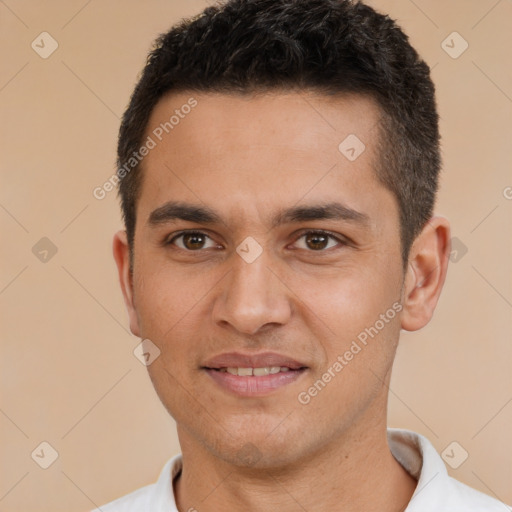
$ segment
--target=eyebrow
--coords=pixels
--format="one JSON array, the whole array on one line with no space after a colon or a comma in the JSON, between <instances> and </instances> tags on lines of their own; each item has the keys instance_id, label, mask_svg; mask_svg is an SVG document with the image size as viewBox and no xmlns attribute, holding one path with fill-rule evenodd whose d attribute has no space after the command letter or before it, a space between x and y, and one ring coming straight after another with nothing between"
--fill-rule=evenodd
<instances>
[{"instance_id":1,"label":"eyebrow","mask_svg":"<svg viewBox=\"0 0 512 512\"><path fill-rule=\"evenodd\" d=\"M271 220L271 226L274 228L287 223L295 223L307 221L324 220L339 220L352 222L364 226L368 226L370 222L370 218L367 214L357 211L342 204L337 202L332 202L327 204L293 207L289 208L277 213ZM151 226L155 226L179 220L211 225L224 223L220 215L208 207L204 206L198 206L186 203L174 201L170 201L151 212L147 222Z\"/></svg>"}]
</instances>

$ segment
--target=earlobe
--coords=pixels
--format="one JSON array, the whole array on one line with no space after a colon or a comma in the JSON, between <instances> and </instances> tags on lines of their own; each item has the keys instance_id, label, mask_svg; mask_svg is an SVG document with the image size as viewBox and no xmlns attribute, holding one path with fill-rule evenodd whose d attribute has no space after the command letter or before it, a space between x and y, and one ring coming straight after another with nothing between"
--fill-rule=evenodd
<instances>
[{"instance_id":1,"label":"earlobe","mask_svg":"<svg viewBox=\"0 0 512 512\"><path fill-rule=\"evenodd\" d=\"M119 231L114 235L113 242L113 254L118 270L119 280L125 303L128 311L131 331L134 335L140 337L140 331L138 323L138 318L135 306L133 290L133 281L130 269L130 250L127 239L126 231Z\"/></svg>"},{"instance_id":2,"label":"earlobe","mask_svg":"<svg viewBox=\"0 0 512 512\"><path fill-rule=\"evenodd\" d=\"M433 217L425 226L412 245L410 252L403 293L403 310L401 320L401 327L406 330L413 331L420 329L426 325L432 317L445 281L450 250L450 229L448 221L441 217Z\"/></svg>"}]
</instances>

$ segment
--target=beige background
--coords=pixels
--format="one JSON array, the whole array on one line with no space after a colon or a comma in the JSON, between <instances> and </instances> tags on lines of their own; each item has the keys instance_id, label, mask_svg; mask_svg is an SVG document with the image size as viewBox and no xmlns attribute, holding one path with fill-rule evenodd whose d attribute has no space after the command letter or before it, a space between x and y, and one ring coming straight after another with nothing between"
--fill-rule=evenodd
<instances>
[{"instance_id":1,"label":"beige background","mask_svg":"<svg viewBox=\"0 0 512 512\"><path fill-rule=\"evenodd\" d=\"M0 70L1 160L0 220L2 232L2 269L0 278L2 399L0 411L1 452L0 511L85 511L155 480L165 461L179 450L173 423L153 392L145 368L131 353L140 340L130 334L111 252L111 236L121 225L115 191L99 202L91 193L113 173L118 122L153 39L181 17L194 14L207 5L204 0L146 1L53 0L49 1L0 0L2 61ZM392 379L389 412L389 425L413 429L429 437L440 452L456 440L470 455L452 476L512 504L512 346L511 227L512 203L511 142L512 98L512 2L508 0L376 0L370 3L398 19L433 70L442 121L444 168L438 211L451 219L454 234L460 241L434 321L420 333L404 333ZM48 59L42 59L30 46L42 31L48 31L60 46ZM44 471L30 455L45 440L60 454L57 460ZM455 30L470 44L460 58L452 59L440 45ZM42 237L48 237L59 251L46 262L39 261L31 249Z\"/></svg>"}]
</instances>

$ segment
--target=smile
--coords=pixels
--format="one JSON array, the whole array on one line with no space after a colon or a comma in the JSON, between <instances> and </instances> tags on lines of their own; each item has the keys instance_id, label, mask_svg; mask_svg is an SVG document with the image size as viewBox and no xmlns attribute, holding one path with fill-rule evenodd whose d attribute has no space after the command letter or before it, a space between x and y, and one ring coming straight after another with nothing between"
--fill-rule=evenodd
<instances>
[{"instance_id":1,"label":"smile","mask_svg":"<svg viewBox=\"0 0 512 512\"><path fill-rule=\"evenodd\" d=\"M259 367L255 368L247 367L227 367L215 369L211 368L203 368L209 376L222 390L241 397L261 397L277 391L291 384L300 378L307 370L307 368L292 369L287 367Z\"/></svg>"},{"instance_id":2,"label":"smile","mask_svg":"<svg viewBox=\"0 0 512 512\"><path fill-rule=\"evenodd\" d=\"M235 367L219 368L218 371L230 373L231 375L246 376L255 376L259 377L271 374L277 374L277 373L290 371L290 368L285 366L281 367L277 366L271 366L273 367L249 368L239 367Z\"/></svg>"}]
</instances>

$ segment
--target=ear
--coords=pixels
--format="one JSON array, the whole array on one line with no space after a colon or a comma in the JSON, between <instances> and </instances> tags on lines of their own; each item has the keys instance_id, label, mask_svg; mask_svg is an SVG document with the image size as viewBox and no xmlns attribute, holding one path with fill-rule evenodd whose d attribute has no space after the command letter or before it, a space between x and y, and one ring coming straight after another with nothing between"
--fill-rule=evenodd
<instances>
[{"instance_id":1,"label":"ear","mask_svg":"<svg viewBox=\"0 0 512 512\"><path fill-rule=\"evenodd\" d=\"M413 331L420 329L426 325L432 317L442 289L446 276L450 252L450 227L447 219L440 217L433 217L425 226L412 245L408 260L408 266L405 278L403 297L403 310L401 318L401 327L406 330Z\"/></svg>"},{"instance_id":2,"label":"ear","mask_svg":"<svg viewBox=\"0 0 512 512\"><path fill-rule=\"evenodd\" d=\"M126 307L128 311L131 331L134 335L140 337L140 332L138 322L138 318L134 302L133 289L133 283L132 274L130 270L130 250L127 240L126 231L119 231L114 235L113 242L113 255L118 269L119 279Z\"/></svg>"}]
</instances>

